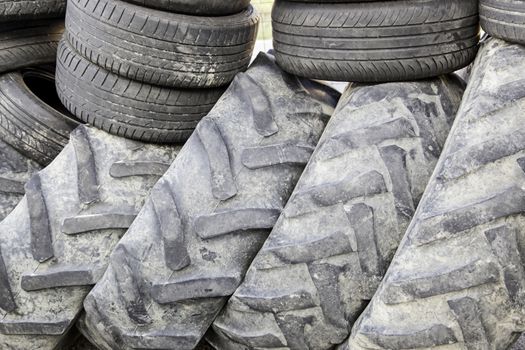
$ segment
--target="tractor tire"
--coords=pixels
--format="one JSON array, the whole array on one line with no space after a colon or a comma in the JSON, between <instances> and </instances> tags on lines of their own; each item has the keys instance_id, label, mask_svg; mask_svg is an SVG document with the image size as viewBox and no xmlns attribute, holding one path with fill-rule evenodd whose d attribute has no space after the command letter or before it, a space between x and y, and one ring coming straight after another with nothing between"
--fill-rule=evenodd
<instances>
[{"instance_id":1,"label":"tractor tire","mask_svg":"<svg viewBox=\"0 0 525 350\"><path fill-rule=\"evenodd\" d=\"M352 325L373 295L386 270L411 219L435 167L461 101L464 85L456 76L443 76L428 81L361 86L347 88L308 165L275 227L251 265L244 280L214 323L207 340L218 349L305 349L328 350L348 337Z\"/></svg>"},{"instance_id":2,"label":"tractor tire","mask_svg":"<svg viewBox=\"0 0 525 350\"><path fill-rule=\"evenodd\" d=\"M491 36L515 43L525 44L525 4L523 1L509 0L480 0L480 20L482 28Z\"/></svg>"},{"instance_id":3,"label":"tractor tire","mask_svg":"<svg viewBox=\"0 0 525 350\"><path fill-rule=\"evenodd\" d=\"M222 86L230 83L236 74L246 69L250 63L257 33L259 17L252 6L240 13L230 16L210 17L190 16L149 9L119 0L69 0L66 19L67 39L79 53L94 63L112 72L133 80L155 85L180 88L206 88Z\"/></svg>"},{"instance_id":4,"label":"tractor tire","mask_svg":"<svg viewBox=\"0 0 525 350\"><path fill-rule=\"evenodd\" d=\"M272 15L275 56L280 67L290 73L314 79L363 82L409 81L437 76L455 71L466 66L474 60L478 49L479 34L478 0L453 0L431 1L426 0L343 3L302 3L279 0L274 6Z\"/></svg>"},{"instance_id":5,"label":"tractor tire","mask_svg":"<svg viewBox=\"0 0 525 350\"><path fill-rule=\"evenodd\" d=\"M64 39L59 46L58 52L56 81L57 91L60 99L70 112L85 122L110 133L127 138L146 142L165 143L175 143L184 142L192 133L200 119L208 113L223 93L224 88L200 89L174 89L150 85L130 80L112 73L92 63L77 53Z\"/></svg>"},{"instance_id":6,"label":"tractor tire","mask_svg":"<svg viewBox=\"0 0 525 350\"><path fill-rule=\"evenodd\" d=\"M428 348L505 350L509 348L525 329L525 311L522 304L525 290L525 130L522 118L522 110L525 99L525 47L491 39L484 44L476 60L463 102L434 174L423 196L418 210L382 283L370 304L355 325L350 339L340 349L417 349Z\"/></svg>"},{"instance_id":7,"label":"tractor tire","mask_svg":"<svg viewBox=\"0 0 525 350\"><path fill-rule=\"evenodd\" d=\"M0 32L0 73L12 71L22 68L30 67L47 64L54 64L56 60L57 46L63 34L64 28L64 20L40 20L18 23L2 24ZM26 3L26 1L16 1L16 3ZM0 9L2 3L0 0Z\"/></svg>"},{"instance_id":8,"label":"tractor tire","mask_svg":"<svg viewBox=\"0 0 525 350\"><path fill-rule=\"evenodd\" d=\"M260 54L247 73L238 75L229 89L209 115L203 119L171 168L153 189L152 194L131 228L119 243L112 255L109 269L84 302L86 317L82 331L99 349L194 349L228 298L241 282L250 262L262 245L290 195L338 100L328 93L339 94L326 87L309 86L282 72L268 55Z\"/></svg>"},{"instance_id":9,"label":"tractor tire","mask_svg":"<svg viewBox=\"0 0 525 350\"><path fill-rule=\"evenodd\" d=\"M83 299L105 270L111 251L143 205L149 191L177 154L179 147L148 145L116 137L94 128L80 126L71 135L71 141L56 159L46 168L32 177L26 185L26 195L19 204L0 224L0 306L2 313L0 324L0 348L14 350L52 350L58 346L82 310Z\"/></svg>"},{"instance_id":10,"label":"tractor tire","mask_svg":"<svg viewBox=\"0 0 525 350\"><path fill-rule=\"evenodd\" d=\"M59 18L64 16L66 7L66 0L0 0L0 22L8 22L19 21L26 26L32 20L40 19Z\"/></svg>"},{"instance_id":11,"label":"tractor tire","mask_svg":"<svg viewBox=\"0 0 525 350\"><path fill-rule=\"evenodd\" d=\"M239 13L250 6L250 0L230 0L226 1L222 0L123 0L127 2L134 3L141 6L153 8L161 10L184 14L204 16L221 16Z\"/></svg>"}]
</instances>

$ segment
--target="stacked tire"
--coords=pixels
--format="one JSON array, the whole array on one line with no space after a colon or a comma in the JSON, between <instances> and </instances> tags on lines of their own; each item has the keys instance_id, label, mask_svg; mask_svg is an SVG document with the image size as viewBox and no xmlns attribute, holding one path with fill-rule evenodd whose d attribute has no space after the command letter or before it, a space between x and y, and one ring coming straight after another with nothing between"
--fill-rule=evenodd
<instances>
[{"instance_id":1,"label":"stacked tire","mask_svg":"<svg viewBox=\"0 0 525 350\"><path fill-rule=\"evenodd\" d=\"M57 91L62 101L72 113L84 121L113 134L142 141L164 143L182 142L188 138L201 118L208 113L237 73L245 70L250 62L257 32L259 17L248 1L173 1L69 0L66 18L66 34L58 49L57 70Z\"/></svg>"}]
</instances>

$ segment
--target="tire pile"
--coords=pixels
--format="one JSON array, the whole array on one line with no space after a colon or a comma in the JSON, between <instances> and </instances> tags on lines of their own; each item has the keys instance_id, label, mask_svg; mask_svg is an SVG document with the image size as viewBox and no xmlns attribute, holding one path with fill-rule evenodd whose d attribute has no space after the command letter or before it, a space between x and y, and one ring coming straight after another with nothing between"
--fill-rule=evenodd
<instances>
[{"instance_id":1,"label":"tire pile","mask_svg":"<svg viewBox=\"0 0 525 350\"><path fill-rule=\"evenodd\" d=\"M10 22L0 34L0 70L10 72L0 77L0 193L1 214L7 215L0 223L0 349L21 350L83 349L86 338L96 349L115 350L146 349L288 350L443 349L502 350L511 348L525 329L525 136L522 115L525 105L525 4L515 0L276 0L272 14L275 52L259 54L251 64L259 17L248 0L70 0L66 3L48 0L23 1L0 0L1 17ZM316 80L350 81L342 95ZM56 59L56 95L48 93L54 70L47 65ZM480 24L492 38L480 40Z\"/></svg>"}]
</instances>

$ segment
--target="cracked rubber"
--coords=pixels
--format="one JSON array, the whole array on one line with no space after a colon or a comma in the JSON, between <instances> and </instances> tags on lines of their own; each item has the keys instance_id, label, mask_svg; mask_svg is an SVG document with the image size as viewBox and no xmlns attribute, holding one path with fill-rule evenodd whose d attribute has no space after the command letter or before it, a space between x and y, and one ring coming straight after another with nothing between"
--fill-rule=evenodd
<instances>
[{"instance_id":1,"label":"cracked rubber","mask_svg":"<svg viewBox=\"0 0 525 350\"><path fill-rule=\"evenodd\" d=\"M250 6L238 14L216 17L191 16L155 10L117 0L69 0L66 19L67 38L74 48L86 58L109 71L133 80L155 85L182 88L198 88L223 86L231 82L237 73L246 70L251 60L257 32L259 17L254 8Z\"/></svg>"},{"instance_id":2,"label":"cracked rubber","mask_svg":"<svg viewBox=\"0 0 525 350\"><path fill-rule=\"evenodd\" d=\"M64 20L33 20L28 22L2 24L0 32L0 73L17 70L17 69L45 64L54 64L56 60L57 45L63 35L64 27ZM0 10L2 3L0 0ZM26 1L20 1L21 4Z\"/></svg>"},{"instance_id":3,"label":"cracked rubber","mask_svg":"<svg viewBox=\"0 0 525 350\"><path fill-rule=\"evenodd\" d=\"M201 339L219 311L240 283L250 262L262 245L290 195L336 104L339 94L329 88L307 81L301 81L281 71L270 56L261 53L248 71L237 76L229 89L208 116L203 119L171 168L153 189L152 194L131 228L117 245L106 273L84 302L86 313L83 331L100 349L193 349Z\"/></svg>"},{"instance_id":4,"label":"cracked rubber","mask_svg":"<svg viewBox=\"0 0 525 350\"><path fill-rule=\"evenodd\" d=\"M0 0L0 22L27 21L38 19L58 18L64 16L66 5L66 0ZM27 25L27 22L23 24Z\"/></svg>"},{"instance_id":5,"label":"cracked rubber","mask_svg":"<svg viewBox=\"0 0 525 350\"><path fill-rule=\"evenodd\" d=\"M214 323L207 340L218 349L329 349L347 339L352 324L371 298L383 276L411 219L436 164L461 101L464 85L455 76L445 76L427 81L348 87L343 96L298 184L275 227L251 265L244 280Z\"/></svg>"},{"instance_id":6,"label":"cracked rubber","mask_svg":"<svg viewBox=\"0 0 525 350\"><path fill-rule=\"evenodd\" d=\"M422 79L452 72L466 66L474 60L478 47L479 36L478 13L478 0L454 0L432 1L425 0L348 3L303 3L280 0L274 6L272 15L274 48L278 64L286 71L304 77L326 80L370 82L398 81Z\"/></svg>"},{"instance_id":7,"label":"cracked rubber","mask_svg":"<svg viewBox=\"0 0 525 350\"><path fill-rule=\"evenodd\" d=\"M502 350L509 348L525 328L525 314L523 306L525 291L524 259L525 255L525 131L521 113L525 102L525 48L495 39L491 39L484 44L476 60L463 102L434 174L424 194L417 212L383 281L372 301L355 325L350 340L340 349L417 349L424 348Z\"/></svg>"},{"instance_id":8,"label":"cracked rubber","mask_svg":"<svg viewBox=\"0 0 525 350\"><path fill-rule=\"evenodd\" d=\"M110 135L98 129L81 126L71 134L71 141L54 161L46 168L32 177L25 187L26 195L19 204L0 224L0 310L2 317L0 321L0 348L14 350L52 350L62 340L82 309L83 299L102 274L108 262L109 254L141 208L149 191L160 176L158 169L162 163L165 170L177 154L179 147L148 145Z\"/></svg>"},{"instance_id":9,"label":"cracked rubber","mask_svg":"<svg viewBox=\"0 0 525 350\"><path fill-rule=\"evenodd\" d=\"M247 8L250 4L250 0L227 0L229 1L221 0L125 0L126 2L135 3L139 5L172 12L197 15L218 16L238 13Z\"/></svg>"},{"instance_id":10,"label":"cracked rubber","mask_svg":"<svg viewBox=\"0 0 525 350\"><path fill-rule=\"evenodd\" d=\"M512 42L524 44L525 42L525 5L522 1L510 0L480 0L480 22L483 29L492 36L495 37Z\"/></svg>"},{"instance_id":11,"label":"cracked rubber","mask_svg":"<svg viewBox=\"0 0 525 350\"><path fill-rule=\"evenodd\" d=\"M192 133L200 119L209 112L224 91L224 88L197 89L175 89L145 84L122 77L109 72L87 60L77 53L66 41L62 40L59 46L58 52L56 82L58 94L63 104L77 117L87 123L115 135L146 142L167 143L176 143L185 141Z\"/></svg>"}]
</instances>

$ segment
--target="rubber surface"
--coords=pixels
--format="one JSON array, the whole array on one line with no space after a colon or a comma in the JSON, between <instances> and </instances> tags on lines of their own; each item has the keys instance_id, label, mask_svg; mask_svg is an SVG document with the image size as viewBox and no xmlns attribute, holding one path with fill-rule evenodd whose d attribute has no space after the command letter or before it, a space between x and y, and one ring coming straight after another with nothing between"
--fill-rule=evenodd
<instances>
[{"instance_id":1,"label":"rubber surface","mask_svg":"<svg viewBox=\"0 0 525 350\"><path fill-rule=\"evenodd\" d=\"M275 227L249 268L246 277L213 324L214 333L206 338L218 349L331 349L348 337L351 326L372 296L383 276L412 217L440 154L460 103L463 92L462 82L450 75L422 82L395 83L347 88L308 165Z\"/></svg>"},{"instance_id":2,"label":"rubber surface","mask_svg":"<svg viewBox=\"0 0 525 350\"><path fill-rule=\"evenodd\" d=\"M63 17L66 7L66 0L0 0L0 22L23 21L28 21L38 19L56 18Z\"/></svg>"},{"instance_id":3,"label":"rubber surface","mask_svg":"<svg viewBox=\"0 0 525 350\"><path fill-rule=\"evenodd\" d=\"M83 331L100 349L194 349L227 299L240 283L249 264L263 243L292 191L336 103L333 94L340 95L326 87L308 86L282 72L268 56L261 54L246 73L238 75L231 87L207 117L202 120L196 131L188 141L171 168L153 189L152 194L131 228L122 239L112 255L109 269L84 302L87 317Z\"/></svg>"},{"instance_id":4,"label":"rubber surface","mask_svg":"<svg viewBox=\"0 0 525 350\"><path fill-rule=\"evenodd\" d=\"M39 65L55 63L56 59L57 45L63 35L64 27L64 20L32 20L34 21L6 24L2 24L0 34L0 73L17 70L17 69Z\"/></svg>"},{"instance_id":5,"label":"rubber surface","mask_svg":"<svg viewBox=\"0 0 525 350\"><path fill-rule=\"evenodd\" d=\"M525 292L524 252L525 242L525 134L521 114L525 98L525 48L495 39L485 42L476 61L463 102L440 160L419 207L381 286L367 309L354 327L350 341L340 349L413 349L439 347L446 349L484 349L503 350L509 348L525 328L525 313L523 307L523 296Z\"/></svg>"},{"instance_id":6,"label":"rubber surface","mask_svg":"<svg viewBox=\"0 0 525 350\"><path fill-rule=\"evenodd\" d=\"M156 85L183 88L197 88L222 86L228 84L238 72L245 70L249 65L255 43L259 17L252 6L236 15L215 17L188 16L149 9L119 0L71 0L68 5L66 24L67 38L74 48L86 58L105 69L130 79Z\"/></svg>"},{"instance_id":7,"label":"rubber surface","mask_svg":"<svg viewBox=\"0 0 525 350\"><path fill-rule=\"evenodd\" d=\"M80 126L71 135L71 141L57 158L46 168L34 176L26 185L26 195L17 207L0 224L0 306L2 313L0 324L0 349L25 350L31 349L52 350L62 340L82 309L82 301L91 287L103 273L112 249L142 206L149 191L177 154L179 147L148 145L113 136L97 129Z\"/></svg>"},{"instance_id":8,"label":"rubber surface","mask_svg":"<svg viewBox=\"0 0 525 350\"><path fill-rule=\"evenodd\" d=\"M425 0L346 3L302 3L279 0L275 5L272 12L275 54L279 65L288 72L301 76L325 80L370 82L407 81L431 77L453 72L467 65L474 60L478 47L479 36L478 13L478 2L474 0L454 0L432 1Z\"/></svg>"},{"instance_id":9,"label":"rubber surface","mask_svg":"<svg viewBox=\"0 0 525 350\"><path fill-rule=\"evenodd\" d=\"M85 59L74 51L66 41L62 41L59 46L58 53L56 83L58 94L63 104L78 118L89 124L113 134L128 138L147 142L166 143L176 143L185 141L191 134L201 118L208 113L225 90L222 88L189 90L166 88L133 81L109 72Z\"/></svg>"},{"instance_id":10,"label":"rubber surface","mask_svg":"<svg viewBox=\"0 0 525 350\"><path fill-rule=\"evenodd\" d=\"M521 43L525 43L525 4L523 1L509 0L480 0L480 19L482 28L492 36L512 42Z\"/></svg>"},{"instance_id":11,"label":"rubber surface","mask_svg":"<svg viewBox=\"0 0 525 350\"><path fill-rule=\"evenodd\" d=\"M230 0L226 1L222 0L125 0L128 2L135 3L139 5L159 9L161 10L187 14L198 15L218 16L238 13L247 8L250 4L250 0Z\"/></svg>"}]
</instances>

